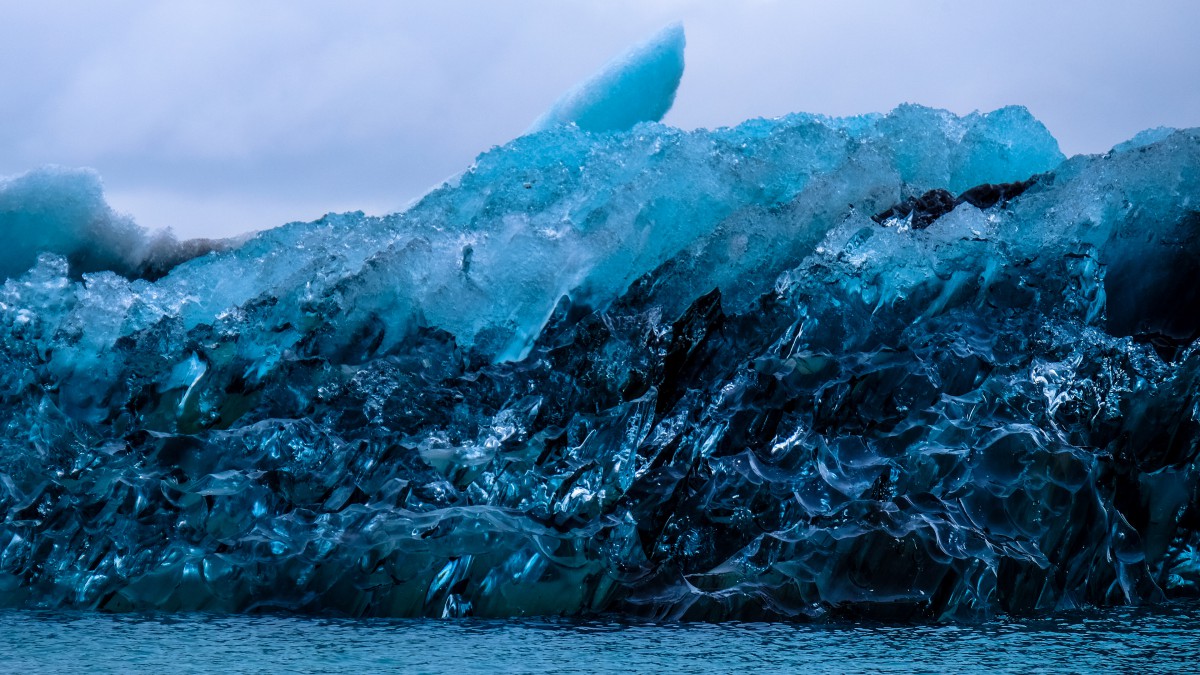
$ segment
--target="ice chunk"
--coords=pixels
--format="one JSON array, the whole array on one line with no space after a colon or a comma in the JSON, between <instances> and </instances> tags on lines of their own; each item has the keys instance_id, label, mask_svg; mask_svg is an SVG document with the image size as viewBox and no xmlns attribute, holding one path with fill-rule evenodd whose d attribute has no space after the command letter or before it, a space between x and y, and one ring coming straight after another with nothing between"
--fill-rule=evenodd
<instances>
[{"instance_id":1,"label":"ice chunk","mask_svg":"<svg viewBox=\"0 0 1200 675\"><path fill-rule=\"evenodd\" d=\"M672 106L684 69L685 32L681 22L665 28L645 42L634 47L609 63L598 73L567 92L531 127L530 133L566 124L574 124L585 131L613 131L630 129L639 122L658 122Z\"/></svg>"},{"instance_id":2,"label":"ice chunk","mask_svg":"<svg viewBox=\"0 0 1200 675\"><path fill-rule=\"evenodd\" d=\"M114 212L104 200L99 176L92 170L46 167L17 176L0 179L0 230L5 238L5 246L0 258L0 275L10 277L24 272L33 266L40 252L54 252L66 256L78 273L107 269L130 270L144 257L148 242L145 232L128 217Z\"/></svg>"},{"instance_id":3,"label":"ice chunk","mask_svg":"<svg viewBox=\"0 0 1200 675\"><path fill-rule=\"evenodd\" d=\"M11 277L30 270L40 253L56 253L65 256L74 275L107 270L129 277L160 277L179 263L206 253L232 246L235 242L200 239L179 242L167 231L149 233L126 215L115 212L105 201L99 175L93 170L49 166L11 177L0 177L0 233L5 237L5 248L0 257L0 277Z\"/></svg>"},{"instance_id":4,"label":"ice chunk","mask_svg":"<svg viewBox=\"0 0 1200 675\"><path fill-rule=\"evenodd\" d=\"M1133 150L1153 144L1166 138L1178 130L1174 128L1161 126L1155 128L1143 130L1130 139L1114 146L1112 152L1123 152Z\"/></svg>"}]
</instances>

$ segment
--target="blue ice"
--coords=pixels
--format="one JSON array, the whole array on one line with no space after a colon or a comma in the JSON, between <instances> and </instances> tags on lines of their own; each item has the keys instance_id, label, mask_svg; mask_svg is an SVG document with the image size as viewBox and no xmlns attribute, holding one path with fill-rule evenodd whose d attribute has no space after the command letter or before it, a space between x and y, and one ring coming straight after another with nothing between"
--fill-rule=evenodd
<instances>
[{"instance_id":1,"label":"blue ice","mask_svg":"<svg viewBox=\"0 0 1200 675\"><path fill-rule=\"evenodd\" d=\"M606 65L600 72L568 91L541 117L532 125L531 132L541 131L558 125L573 124L586 131L613 131L626 130L641 122L658 122L671 109L684 71L685 34L681 23L675 23L665 28L646 41L632 48Z\"/></svg>"}]
</instances>

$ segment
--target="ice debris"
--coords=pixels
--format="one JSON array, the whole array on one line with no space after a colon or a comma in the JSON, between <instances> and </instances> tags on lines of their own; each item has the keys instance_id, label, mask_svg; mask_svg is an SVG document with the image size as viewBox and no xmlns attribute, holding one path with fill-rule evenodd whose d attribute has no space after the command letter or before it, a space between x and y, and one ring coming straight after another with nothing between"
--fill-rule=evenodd
<instances>
[{"instance_id":1,"label":"ice debris","mask_svg":"<svg viewBox=\"0 0 1200 675\"><path fill-rule=\"evenodd\" d=\"M671 108L684 71L685 34L682 24L676 23L665 28L646 41L613 60L594 76L565 93L531 128L530 133L566 124L573 124L586 131L626 131L641 122L658 122Z\"/></svg>"},{"instance_id":2,"label":"ice debris","mask_svg":"<svg viewBox=\"0 0 1200 675\"><path fill-rule=\"evenodd\" d=\"M53 248L0 288L0 605L128 610L304 611L396 616L498 616L616 611L661 618L981 617L1200 594L1198 336L1200 332L1200 130L1175 131L1119 151L1064 160L1045 128L1020 107L964 116L906 105L888 114L839 119L804 114L691 133L650 123L600 135L566 124L484 153L458 184L435 191L408 211L378 219L351 212L261 233L240 247L185 261L157 280L78 270L68 251Z\"/></svg>"}]
</instances>

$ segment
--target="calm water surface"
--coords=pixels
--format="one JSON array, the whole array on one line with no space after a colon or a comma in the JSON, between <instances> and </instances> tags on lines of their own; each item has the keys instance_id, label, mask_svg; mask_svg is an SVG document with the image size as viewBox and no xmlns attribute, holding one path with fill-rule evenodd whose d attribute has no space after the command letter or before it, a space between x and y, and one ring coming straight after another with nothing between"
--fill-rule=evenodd
<instances>
[{"instance_id":1,"label":"calm water surface","mask_svg":"<svg viewBox=\"0 0 1200 675\"><path fill-rule=\"evenodd\" d=\"M652 624L616 620L512 620L508 621L360 620L268 616L140 615L17 611L0 611L0 671L25 673L144 672L327 672L331 671L439 673L546 672L903 672L1144 672L1167 673L1200 671L1200 604L1192 602L1151 609L1118 609L1033 620L1000 620L978 625L897 625L862 623L823 625L775 624Z\"/></svg>"}]
</instances>

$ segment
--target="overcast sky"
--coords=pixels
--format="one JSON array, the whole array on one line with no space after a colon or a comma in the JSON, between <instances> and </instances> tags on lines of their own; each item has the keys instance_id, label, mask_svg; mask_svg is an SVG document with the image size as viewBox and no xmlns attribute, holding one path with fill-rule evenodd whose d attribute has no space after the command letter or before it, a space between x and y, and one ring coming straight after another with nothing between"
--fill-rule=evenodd
<instances>
[{"instance_id":1,"label":"overcast sky","mask_svg":"<svg viewBox=\"0 0 1200 675\"><path fill-rule=\"evenodd\" d=\"M59 2L0 0L0 175L15 174L46 163L94 167L103 175L110 203L150 228L171 226L182 236L222 236L339 210L392 211L469 164L477 153L520 134L558 95L614 56L673 20L683 20L688 41L686 70L675 107L664 121L685 128L731 125L750 117L806 111L840 115L886 110L908 100L964 113L1023 103L1051 129L1066 153L1101 152L1146 127L1200 125L1200 3L1193 0L1110 2L1071 0L940 1L668 0L485 0L428 2L257 0Z\"/></svg>"}]
</instances>

